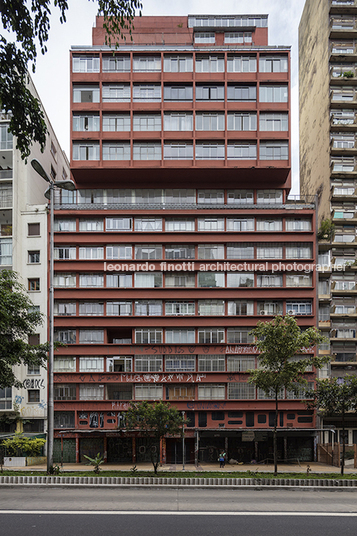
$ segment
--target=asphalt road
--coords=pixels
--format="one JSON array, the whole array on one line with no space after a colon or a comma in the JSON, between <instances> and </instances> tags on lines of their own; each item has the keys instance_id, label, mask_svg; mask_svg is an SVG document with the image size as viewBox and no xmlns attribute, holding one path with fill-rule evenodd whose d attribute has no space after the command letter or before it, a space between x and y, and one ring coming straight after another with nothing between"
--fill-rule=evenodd
<instances>
[{"instance_id":1,"label":"asphalt road","mask_svg":"<svg viewBox=\"0 0 357 536\"><path fill-rule=\"evenodd\" d=\"M335 536L336 534L353 535L357 534L357 491L270 490L141 489L51 488L38 488L34 487L0 487L0 536L83 536L208 536L212 534L222 536Z\"/></svg>"}]
</instances>

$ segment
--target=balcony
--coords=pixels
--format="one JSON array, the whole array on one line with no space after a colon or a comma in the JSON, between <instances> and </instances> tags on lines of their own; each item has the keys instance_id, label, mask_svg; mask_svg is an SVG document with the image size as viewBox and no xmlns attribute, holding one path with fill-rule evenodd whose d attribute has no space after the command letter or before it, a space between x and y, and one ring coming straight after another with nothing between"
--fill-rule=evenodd
<instances>
[{"instance_id":1,"label":"balcony","mask_svg":"<svg viewBox=\"0 0 357 536\"><path fill-rule=\"evenodd\" d=\"M12 264L12 238L0 238L0 266L11 266Z\"/></svg>"},{"instance_id":2,"label":"balcony","mask_svg":"<svg viewBox=\"0 0 357 536\"><path fill-rule=\"evenodd\" d=\"M330 0L330 14L333 15L352 14L356 13L357 9L357 5L356 0Z\"/></svg>"}]
</instances>

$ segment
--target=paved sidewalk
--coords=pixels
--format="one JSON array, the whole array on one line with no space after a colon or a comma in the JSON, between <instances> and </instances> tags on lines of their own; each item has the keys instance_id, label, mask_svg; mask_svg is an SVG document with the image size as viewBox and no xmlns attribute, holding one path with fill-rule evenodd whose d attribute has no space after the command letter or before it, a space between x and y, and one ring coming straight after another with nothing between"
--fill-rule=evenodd
<instances>
[{"instance_id":1,"label":"paved sidewalk","mask_svg":"<svg viewBox=\"0 0 357 536\"><path fill-rule=\"evenodd\" d=\"M261 472L273 473L275 467L271 464L254 464L232 465L228 464L221 470L218 463L212 464L202 463L197 466L190 464L185 464L185 471L183 471L182 464L172 465L168 464L159 466L159 472L203 472L209 471L226 472L244 472L249 471L263 473ZM278 473L307 473L308 465L312 473L320 474L323 473L340 473L340 468L328 466L317 462L301 462L301 464L278 464ZM62 468L59 463L62 472L71 472L90 471L93 469L86 464L64 463ZM100 466L103 471L130 471L134 464L123 463L123 464L107 463ZM46 464L40 464L24 467L10 467L4 468L4 471L9 470L14 470L34 472L47 470ZM151 463L137 463L136 468L141 471L153 471L153 467ZM357 470L350 465L345 466L345 474L357 474Z\"/></svg>"}]
</instances>

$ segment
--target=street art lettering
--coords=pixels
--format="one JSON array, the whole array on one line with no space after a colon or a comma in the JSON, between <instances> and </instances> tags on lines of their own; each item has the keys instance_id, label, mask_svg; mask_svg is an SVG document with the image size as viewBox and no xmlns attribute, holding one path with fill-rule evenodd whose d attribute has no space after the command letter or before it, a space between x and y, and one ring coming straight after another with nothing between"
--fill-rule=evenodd
<instances>
[{"instance_id":1,"label":"street art lettering","mask_svg":"<svg viewBox=\"0 0 357 536\"><path fill-rule=\"evenodd\" d=\"M37 389L42 388L40 389L45 389L45 380L43 379L36 379L32 378L30 379L28 378L23 381L23 388L28 389Z\"/></svg>"},{"instance_id":2,"label":"street art lettering","mask_svg":"<svg viewBox=\"0 0 357 536\"><path fill-rule=\"evenodd\" d=\"M225 408L226 406L226 402L219 403L217 402L188 402L187 405L187 409L190 410L220 410Z\"/></svg>"}]
</instances>

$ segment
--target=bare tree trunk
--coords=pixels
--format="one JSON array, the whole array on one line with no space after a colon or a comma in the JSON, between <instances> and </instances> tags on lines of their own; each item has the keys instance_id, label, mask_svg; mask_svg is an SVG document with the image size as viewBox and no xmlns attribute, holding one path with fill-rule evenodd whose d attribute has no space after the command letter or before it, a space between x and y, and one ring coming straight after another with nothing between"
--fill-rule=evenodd
<instances>
[{"instance_id":1,"label":"bare tree trunk","mask_svg":"<svg viewBox=\"0 0 357 536\"><path fill-rule=\"evenodd\" d=\"M277 433L278 413L278 393L276 390L275 395L275 416L274 423L273 440L274 460L274 476L277 476Z\"/></svg>"}]
</instances>

